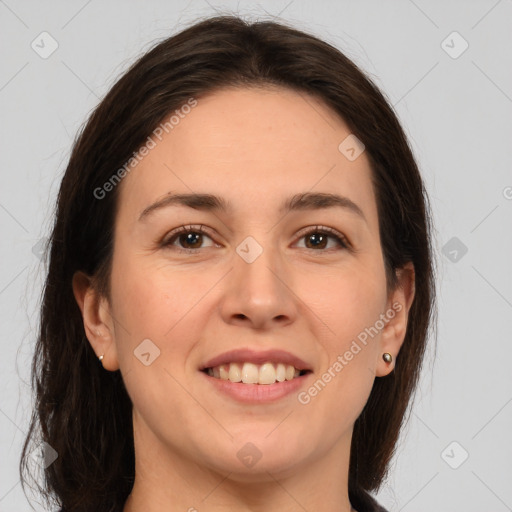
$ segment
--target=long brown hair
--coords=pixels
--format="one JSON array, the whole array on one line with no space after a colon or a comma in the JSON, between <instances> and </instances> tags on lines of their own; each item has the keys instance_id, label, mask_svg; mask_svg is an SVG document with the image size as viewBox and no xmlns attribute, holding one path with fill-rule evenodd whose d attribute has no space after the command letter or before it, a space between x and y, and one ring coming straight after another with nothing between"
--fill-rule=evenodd
<instances>
[{"instance_id":1,"label":"long brown hair","mask_svg":"<svg viewBox=\"0 0 512 512\"><path fill-rule=\"evenodd\" d=\"M30 446L46 441L59 455L44 471L44 485L37 488L49 505L56 502L66 511L120 511L133 486L135 465L131 415L132 405L119 372L104 371L85 335L81 313L72 292L72 276L78 269L96 277L98 290L108 298L113 244L113 233L119 186L99 200L94 193L136 152L165 117L188 101L227 86L280 86L316 96L337 113L363 143L370 161L378 209L380 234L389 291L398 285L395 270L411 261L415 268L415 297L410 310L405 340L396 360L395 370L385 377L376 378L369 399L354 426L349 469L349 499L354 507L363 511L372 501L370 492L379 489L387 471L420 374L430 327L436 313L431 218L427 194L408 141L391 106L369 77L335 47L315 37L279 22L264 21L251 23L231 15L206 18L154 46L119 79L91 115L75 141L59 191L54 225L49 242L48 270L43 293L37 342L31 369L36 402L19 464L24 491Z\"/></svg>"}]
</instances>

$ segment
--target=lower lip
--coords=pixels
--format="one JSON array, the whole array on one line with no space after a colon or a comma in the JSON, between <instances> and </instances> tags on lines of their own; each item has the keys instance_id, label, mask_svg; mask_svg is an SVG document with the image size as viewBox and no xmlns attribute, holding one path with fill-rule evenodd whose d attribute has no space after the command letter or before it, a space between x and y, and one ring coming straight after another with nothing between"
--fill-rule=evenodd
<instances>
[{"instance_id":1,"label":"lower lip","mask_svg":"<svg viewBox=\"0 0 512 512\"><path fill-rule=\"evenodd\" d=\"M267 403L276 401L299 390L304 385L306 381L312 373L312 371L288 381L278 382L271 384L253 384L235 383L230 381L212 377L201 371L200 373L219 391L229 396L234 399L244 403Z\"/></svg>"}]
</instances>

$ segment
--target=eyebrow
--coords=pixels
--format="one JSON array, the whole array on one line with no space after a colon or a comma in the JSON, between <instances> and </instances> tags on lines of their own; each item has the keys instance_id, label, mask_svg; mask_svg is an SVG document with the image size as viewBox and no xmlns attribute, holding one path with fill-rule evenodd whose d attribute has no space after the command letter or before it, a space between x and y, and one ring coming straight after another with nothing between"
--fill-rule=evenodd
<instances>
[{"instance_id":1,"label":"eyebrow","mask_svg":"<svg viewBox=\"0 0 512 512\"><path fill-rule=\"evenodd\" d=\"M307 192L297 194L287 199L281 207L278 213L287 213L293 211L316 210L334 208L342 208L358 216L367 223L367 221L361 208L349 198L335 194L329 193L315 193ZM232 203L223 198L215 195L204 193L189 193L175 194L169 193L168 195L145 208L141 213L138 221L142 221L152 213L160 209L172 206L185 206L194 209L204 211L220 211L228 213L233 211Z\"/></svg>"}]
</instances>

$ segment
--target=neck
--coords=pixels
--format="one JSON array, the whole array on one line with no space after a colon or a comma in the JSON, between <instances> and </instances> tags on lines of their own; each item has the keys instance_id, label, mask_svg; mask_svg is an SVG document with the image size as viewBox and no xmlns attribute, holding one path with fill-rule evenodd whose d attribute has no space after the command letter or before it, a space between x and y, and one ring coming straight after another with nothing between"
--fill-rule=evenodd
<instances>
[{"instance_id":1,"label":"neck","mask_svg":"<svg viewBox=\"0 0 512 512\"><path fill-rule=\"evenodd\" d=\"M123 512L159 512L164 509L169 512L198 511L219 512L227 510L236 510L240 512L294 512L299 508L306 510L321 510L325 512L353 512L348 497L348 477L351 431L325 453L316 454L294 466L285 468L263 465L263 458L254 469L259 468L259 472L237 472L230 468L220 469L206 465L199 457L195 460L177 447L169 447L161 442L142 421L134 422L134 434L136 469L133 489L125 504Z\"/></svg>"}]
</instances>

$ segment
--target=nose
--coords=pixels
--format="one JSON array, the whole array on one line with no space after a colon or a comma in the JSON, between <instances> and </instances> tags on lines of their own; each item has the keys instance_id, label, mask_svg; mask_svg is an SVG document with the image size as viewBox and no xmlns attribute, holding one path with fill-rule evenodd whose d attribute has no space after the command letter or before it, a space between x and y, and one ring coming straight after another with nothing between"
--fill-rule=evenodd
<instances>
[{"instance_id":1,"label":"nose","mask_svg":"<svg viewBox=\"0 0 512 512\"><path fill-rule=\"evenodd\" d=\"M221 313L225 322L231 324L245 325L255 329L270 329L279 326L284 326L294 322L298 313L298 298L294 290L293 273L280 256L277 249L269 245L260 244L253 238L249 236L249 241L240 245L234 255L233 268L227 277L227 284L221 307Z\"/></svg>"}]
</instances>

